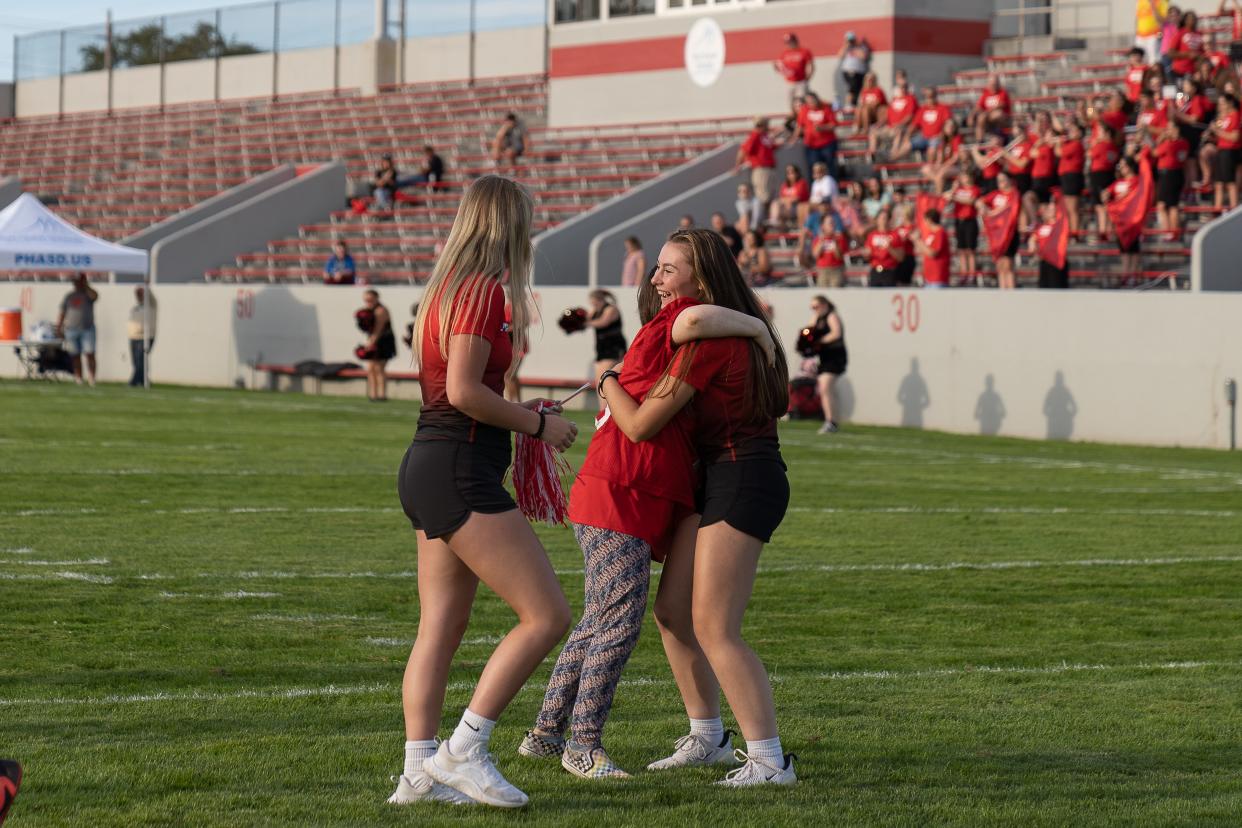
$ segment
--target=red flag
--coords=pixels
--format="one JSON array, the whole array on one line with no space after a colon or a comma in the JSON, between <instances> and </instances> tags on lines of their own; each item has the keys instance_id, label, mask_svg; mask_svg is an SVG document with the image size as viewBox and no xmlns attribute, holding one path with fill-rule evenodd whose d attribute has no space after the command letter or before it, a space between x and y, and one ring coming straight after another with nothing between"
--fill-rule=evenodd
<instances>
[{"instance_id":1,"label":"red flag","mask_svg":"<svg viewBox=\"0 0 1242 828\"><path fill-rule=\"evenodd\" d=\"M925 223L924 216L927 210L931 209L935 209L943 213L944 207L944 201L942 197L925 192L919 192L916 197L915 208L915 217L916 223L920 236L925 235L928 231Z\"/></svg>"},{"instance_id":2,"label":"red flag","mask_svg":"<svg viewBox=\"0 0 1242 828\"><path fill-rule=\"evenodd\" d=\"M991 210L985 211L982 218L983 228L987 238L991 255L995 259L1006 255L1016 233L1020 211L1020 194L1014 189L1007 192L997 191L997 195L1008 198L1005 206L995 213Z\"/></svg>"},{"instance_id":3,"label":"red flag","mask_svg":"<svg viewBox=\"0 0 1242 828\"><path fill-rule=\"evenodd\" d=\"M1069 238L1069 227L1062 200L1058 197L1056 203L1056 216L1051 225L1051 232L1046 236L1040 238L1038 247L1039 257L1060 269L1065 268Z\"/></svg>"},{"instance_id":4,"label":"red flag","mask_svg":"<svg viewBox=\"0 0 1242 828\"><path fill-rule=\"evenodd\" d=\"M1139 168L1138 183L1124 195L1108 202L1107 211L1117 235L1119 246L1129 247L1137 240L1146 222L1151 206L1154 193L1150 161L1144 156L1139 159L1138 164Z\"/></svg>"}]
</instances>

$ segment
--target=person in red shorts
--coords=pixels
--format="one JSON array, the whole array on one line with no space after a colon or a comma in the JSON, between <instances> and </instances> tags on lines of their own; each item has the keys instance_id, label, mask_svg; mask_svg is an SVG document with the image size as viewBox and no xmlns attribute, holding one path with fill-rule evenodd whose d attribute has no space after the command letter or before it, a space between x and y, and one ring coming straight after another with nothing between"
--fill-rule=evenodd
<instances>
[{"instance_id":1,"label":"person in red shorts","mask_svg":"<svg viewBox=\"0 0 1242 828\"><path fill-rule=\"evenodd\" d=\"M904 245L900 236L891 225L891 212L887 208L880 211L876 217L876 226L867 236L864 245L864 252L870 259L871 267L868 279L868 287L896 287L898 266L905 256Z\"/></svg>"},{"instance_id":2,"label":"person in red shorts","mask_svg":"<svg viewBox=\"0 0 1242 828\"><path fill-rule=\"evenodd\" d=\"M1180 204L1185 184L1185 166L1191 155L1189 142L1182 138L1176 124L1166 124L1154 151L1157 171L1157 190L1156 197L1159 227L1168 233L1168 239L1176 239L1180 234Z\"/></svg>"},{"instance_id":3,"label":"person in red shorts","mask_svg":"<svg viewBox=\"0 0 1242 828\"><path fill-rule=\"evenodd\" d=\"M744 166L750 169L750 179L753 192L765 209L772 199L775 184L776 150L780 143L770 130L768 117L757 117L753 128L739 149L735 162L735 173Z\"/></svg>"},{"instance_id":4,"label":"person in red shorts","mask_svg":"<svg viewBox=\"0 0 1242 828\"><path fill-rule=\"evenodd\" d=\"M990 74L975 109L970 115L970 123L975 127L976 141L982 141L985 135L990 132L1002 133L1007 130L1012 111L1012 101L1008 92L1003 87L998 76Z\"/></svg>"},{"instance_id":5,"label":"person in red shorts","mask_svg":"<svg viewBox=\"0 0 1242 828\"><path fill-rule=\"evenodd\" d=\"M967 170L960 173L952 188L944 193L945 202L953 204L954 227L959 273L968 279L977 275L977 267L976 254L979 235L978 214L976 204L982 193L975 181L975 174Z\"/></svg>"},{"instance_id":6,"label":"person in red shorts","mask_svg":"<svg viewBox=\"0 0 1242 828\"><path fill-rule=\"evenodd\" d=\"M423 402L414 439L402 461L396 484L401 504L417 535L419 626L401 687L406 733L405 766L390 804L405 804L425 800L522 808L529 798L500 775L487 748L496 720L569 627L570 609L542 545L502 484L511 460L511 432L522 431L564 452L576 439L577 425L554 413L535 410L539 400L520 406L502 397L505 376L512 368L514 351L524 347L532 250L530 241L534 204L527 190L507 178L485 174L467 188L421 302L415 328ZM519 622L492 652L453 736L438 746L436 741L451 663L469 621L479 582L491 588L515 613ZM512 326L503 320L506 298L514 305Z\"/></svg>"},{"instance_id":7,"label":"person in red shorts","mask_svg":"<svg viewBox=\"0 0 1242 828\"><path fill-rule=\"evenodd\" d=\"M814 57L810 50L801 46L797 35L791 32L784 35L785 48L774 65L777 72L781 74L789 85L789 99L791 108L796 108L807 94L809 81L815 73Z\"/></svg>"},{"instance_id":8,"label":"person in red shorts","mask_svg":"<svg viewBox=\"0 0 1242 828\"><path fill-rule=\"evenodd\" d=\"M557 659L534 727L526 734L517 752L535 759L559 758L565 771L584 779L624 778L629 775L612 761L602 743L602 734L623 669L637 642L646 608L651 559L662 560L674 524L693 510L694 479L691 434L696 424L688 411L646 442L631 442L606 410L571 490L568 514L584 555L585 601L583 615ZM762 337L768 352L776 347L767 326L757 318L699 302L712 297L694 289L694 281L680 278L689 268L672 242L663 247L656 267L639 296L649 296L651 286L669 287L663 307L653 315L650 303L639 302L643 324L627 352L621 385L641 399L661 380L677 346L704 337L736 335ZM716 232L704 229L686 232L713 236L725 244ZM619 373L610 369L602 374L600 386ZM705 347L706 342L694 342L689 348Z\"/></svg>"},{"instance_id":9,"label":"person in red shorts","mask_svg":"<svg viewBox=\"0 0 1242 828\"><path fill-rule=\"evenodd\" d=\"M951 250L947 233L941 224L941 212L936 209L928 209L923 216L925 224L923 229L912 236L914 247L922 258L923 278L925 287L936 289L949 287L950 281Z\"/></svg>"},{"instance_id":10,"label":"person in red shorts","mask_svg":"<svg viewBox=\"0 0 1242 828\"><path fill-rule=\"evenodd\" d=\"M719 695L722 689L747 742L743 766L729 772L719 784L730 788L796 783L792 757L782 752L770 682L762 663L741 636L742 622L751 595L762 550L782 521L790 497L775 421L788 407L788 372L781 348L771 358L743 339L708 340L680 348L666 369L665 379L639 404L615 378L605 378L602 389L620 427L631 440L642 441L659 434L678 413L689 407L695 420L694 446L702 468L703 483L696 504L697 513L681 522L663 572L656 601L656 616L670 663L690 719L691 733L677 740L675 753L648 766L651 771L729 762L730 737L721 724ZM674 293L687 275L699 291L724 307L737 309L769 325L756 295L748 289L721 239L697 232L673 235L672 243L682 247L691 270L656 284L664 293Z\"/></svg>"},{"instance_id":11,"label":"person in red shorts","mask_svg":"<svg viewBox=\"0 0 1242 828\"><path fill-rule=\"evenodd\" d=\"M1079 229L1079 210L1080 200L1086 185L1084 172L1086 161L1085 147L1083 141L1083 130L1077 122L1070 122L1066 128L1066 136L1053 144L1054 152L1057 158L1057 175L1070 232L1075 235Z\"/></svg>"}]
</instances>

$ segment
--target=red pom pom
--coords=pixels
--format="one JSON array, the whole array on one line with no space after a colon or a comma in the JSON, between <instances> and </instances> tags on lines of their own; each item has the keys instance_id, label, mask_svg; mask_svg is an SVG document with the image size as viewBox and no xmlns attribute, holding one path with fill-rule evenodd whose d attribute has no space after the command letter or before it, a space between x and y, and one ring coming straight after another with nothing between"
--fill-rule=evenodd
<instances>
[{"instance_id":1,"label":"red pom pom","mask_svg":"<svg viewBox=\"0 0 1242 828\"><path fill-rule=\"evenodd\" d=\"M565 475L572 473L572 469L561 453L542 439L519 433L515 439L515 450L512 477L518 506L527 520L543 522L549 525L566 525L568 502L562 480ZM551 407L543 403L539 410L546 410Z\"/></svg>"}]
</instances>

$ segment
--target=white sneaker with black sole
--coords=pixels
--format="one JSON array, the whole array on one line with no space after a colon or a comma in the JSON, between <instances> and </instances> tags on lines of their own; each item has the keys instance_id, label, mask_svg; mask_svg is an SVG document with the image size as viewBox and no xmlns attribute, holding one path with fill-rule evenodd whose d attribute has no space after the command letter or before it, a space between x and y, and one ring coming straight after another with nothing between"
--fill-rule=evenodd
<instances>
[{"instance_id":1,"label":"white sneaker with black sole","mask_svg":"<svg viewBox=\"0 0 1242 828\"><path fill-rule=\"evenodd\" d=\"M735 754L736 758L744 763L741 767L729 772L723 780L717 781L717 785L737 788L771 784L778 785L791 785L796 783L797 779L793 764L793 754L785 754L783 767L777 767L748 755L739 749Z\"/></svg>"},{"instance_id":2,"label":"white sneaker with black sole","mask_svg":"<svg viewBox=\"0 0 1242 828\"><path fill-rule=\"evenodd\" d=\"M404 805L419 802L440 802L458 805L473 805L478 803L459 791L434 781L426 772L419 772L412 775L393 776L391 780L397 783L397 789L386 802L396 805Z\"/></svg>"},{"instance_id":3,"label":"white sneaker with black sole","mask_svg":"<svg viewBox=\"0 0 1242 828\"><path fill-rule=\"evenodd\" d=\"M734 731L726 730L718 744L712 736L691 733L679 738L675 743L675 750L672 755L651 763L647 766L647 770L661 770L686 767L736 763L731 740Z\"/></svg>"},{"instance_id":4,"label":"white sneaker with black sole","mask_svg":"<svg viewBox=\"0 0 1242 828\"><path fill-rule=\"evenodd\" d=\"M494 757L488 752L483 744L476 744L463 755L453 754L449 748L449 741L444 741L433 756L424 760L424 769L433 779L466 795L475 801L497 807L516 808L524 807L529 801L527 795L508 782L495 766Z\"/></svg>"}]
</instances>

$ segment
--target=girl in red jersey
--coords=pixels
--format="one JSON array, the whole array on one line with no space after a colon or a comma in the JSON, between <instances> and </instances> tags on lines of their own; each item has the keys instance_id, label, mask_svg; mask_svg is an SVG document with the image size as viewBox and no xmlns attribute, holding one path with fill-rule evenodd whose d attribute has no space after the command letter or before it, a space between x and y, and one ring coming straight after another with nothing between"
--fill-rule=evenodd
<instances>
[{"instance_id":1,"label":"girl in red jersey","mask_svg":"<svg viewBox=\"0 0 1242 828\"><path fill-rule=\"evenodd\" d=\"M727 774L720 784L732 787L795 783L792 757L782 753L770 684L764 666L740 635L743 617L753 589L760 552L782 520L788 504L789 488L775 421L788 408L787 370L781 350L773 363L745 340L723 338L680 349L669 365L664 379L639 405L615 378L605 377L602 388L620 428L635 442L653 438L693 399L695 446L704 473L697 513L682 523L661 577L655 611L672 669L691 719L691 734L679 740L674 754L649 766L653 770L730 761L730 740L720 721L719 695L722 688L747 741L743 766ZM702 230L674 234L670 244L681 248L682 267L654 282L664 302L688 289L723 306L741 310L767 324L757 297L748 289L721 239Z\"/></svg>"},{"instance_id":2,"label":"girl in red jersey","mask_svg":"<svg viewBox=\"0 0 1242 828\"><path fill-rule=\"evenodd\" d=\"M1002 216L1005 212L1020 203L1020 196L1013 184L1012 178L1006 173L1002 172L998 177L998 189L980 199L978 206L980 213L984 215L985 219ZM998 288L1003 289L1012 289L1016 288L1014 269L1014 259L1018 252L1020 241L1015 221L1008 243L1004 249L994 255L997 272Z\"/></svg>"},{"instance_id":3,"label":"girl in red jersey","mask_svg":"<svg viewBox=\"0 0 1242 828\"><path fill-rule=\"evenodd\" d=\"M1199 160L1201 156L1202 138L1207 127L1212 119L1215 109L1214 105L1208 97L1203 94L1201 85L1192 78L1185 78L1171 111L1172 120L1178 125L1180 134L1189 144L1190 158L1185 166L1186 183L1194 184L1197 179L1205 183L1210 180L1210 162L1200 168ZM1203 173L1201 179L1197 174L1201 169Z\"/></svg>"},{"instance_id":4,"label":"girl in red jersey","mask_svg":"<svg viewBox=\"0 0 1242 828\"><path fill-rule=\"evenodd\" d=\"M1101 197L1104 204L1123 197L1139 186L1138 165L1131 157L1123 157L1117 165L1117 178L1105 191ZM1127 245L1122 239L1122 234L1118 233L1118 248L1121 255L1122 271L1126 279L1132 278L1141 271L1141 232Z\"/></svg>"},{"instance_id":5,"label":"girl in red jersey","mask_svg":"<svg viewBox=\"0 0 1242 828\"><path fill-rule=\"evenodd\" d=\"M875 126L885 121L886 115L887 97L878 83L878 78L875 72L868 72L864 77L862 90L860 92L856 112L856 126L855 135L865 135Z\"/></svg>"},{"instance_id":6,"label":"girl in red jersey","mask_svg":"<svg viewBox=\"0 0 1242 828\"><path fill-rule=\"evenodd\" d=\"M1154 152L1158 174L1157 197L1158 222L1161 229L1169 233L1169 239L1176 239L1180 234L1180 203L1185 183L1185 165L1190 156L1190 144L1182 137L1176 124L1170 123L1163 130Z\"/></svg>"},{"instance_id":7,"label":"girl in red jersey","mask_svg":"<svg viewBox=\"0 0 1242 828\"><path fill-rule=\"evenodd\" d=\"M959 274L968 279L977 274L976 253L979 235L978 214L976 204L981 195L980 188L976 185L974 172L964 171L959 176L954 186L943 195L945 201L953 205L954 226Z\"/></svg>"},{"instance_id":8,"label":"girl in red jersey","mask_svg":"<svg viewBox=\"0 0 1242 828\"><path fill-rule=\"evenodd\" d=\"M602 744L602 733L623 668L636 645L646 604L651 558L662 559L668 534L679 519L694 508L693 460L690 436L693 424L688 414L677 418L647 443L629 442L610 416L601 422L570 493L569 516L584 554L585 600L583 615L558 657L535 725L518 748L520 754L533 758L560 758L563 769L588 780L628 776L612 762ZM663 375L677 345L702 337L741 335L764 339L767 351L775 348L766 323L730 310L698 304L699 294L685 289L675 293L658 313L642 312L645 323L633 339L625 361L624 388L643 398ZM685 270L677 245L668 244L661 252L654 280L663 283L672 271ZM715 236L714 230L690 231ZM704 347L706 342L696 342L690 348ZM603 378L618 374L610 369Z\"/></svg>"},{"instance_id":9,"label":"girl in red jersey","mask_svg":"<svg viewBox=\"0 0 1242 828\"><path fill-rule=\"evenodd\" d=\"M1215 203L1217 211L1223 209L1227 195L1230 209L1237 208L1239 199L1238 175L1242 160L1242 119L1240 119L1238 98L1223 94L1218 101L1218 114L1209 127L1209 133L1215 137L1216 151L1214 162Z\"/></svg>"},{"instance_id":10,"label":"girl in red jersey","mask_svg":"<svg viewBox=\"0 0 1242 828\"><path fill-rule=\"evenodd\" d=\"M963 158L963 140L957 120L951 119L944 123L939 142L929 151L927 163L921 168L922 174L930 180L932 192L939 193L944 190L946 181L957 173Z\"/></svg>"},{"instance_id":11,"label":"girl in red jersey","mask_svg":"<svg viewBox=\"0 0 1242 828\"><path fill-rule=\"evenodd\" d=\"M981 141L988 132L1000 133L1007 129L1009 119L1012 109L1012 103L1008 92L1002 87L998 76L990 75L970 120L975 127L976 140Z\"/></svg>"},{"instance_id":12,"label":"girl in red jersey","mask_svg":"<svg viewBox=\"0 0 1242 828\"><path fill-rule=\"evenodd\" d=\"M423 402L415 437L402 462L398 478L400 501L417 534L420 625L404 676L403 697L407 742L405 770L390 801L397 804L429 799L462 803L473 801L504 807L522 807L528 798L500 775L486 749L495 720L569 627L569 607L544 550L501 483L511 458L510 432L528 433L563 451L575 441L577 426L560 416L506 401L502 395L506 372L512 370L514 352L524 347L527 322L533 203L526 190L511 180L490 174L475 181L466 192L421 304L415 327ZM456 732L436 750L435 736L440 722L450 663L466 628L480 580L496 592L515 612L519 621L489 658ZM503 321L506 298L513 304L512 324Z\"/></svg>"},{"instance_id":13,"label":"girl in red jersey","mask_svg":"<svg viewBox=\"0 0 1242 828\"><path fill-rule=\"evenodd\" d=\"M1054 152L1058 160L1057 165L1058 182L1061 189L1064 206L1071 234L1076 234L1079 228L1079 208L1080 198L1085 188L1085 148L1083 142L1083 130L1077 122L1071 122L1067 127L1066 136L1053 145Z\"/></svg>"},{"instance_id":14,"label":"girl in red jersey","mask_svg":"<svg viewBox=\"0 0 1242 828\"><path fill-rule=\"evenodd\" d=\"M868 287L893 287L897 285L897 268L905 256L904 241L891 225L891 214L889 208L884 208L876 215L876 227L866 237L864 251L872 263L868 279Z\"/></svg>"},{"instance_id":15,"label":"girl in red jersey","mask_svg":"<svg viewBox=\"0 0 1242 828\"><path fill-rule=\"evenodd\" d=\"M1090 196L1095 205L1098 234L1101 240L1107 238L1109 223L1108 215L1103 200L1103 194L1114 181L1116 165L1120 155L1116 145L1117 133L1106 124L1097 123L1089 149L1089 169L1088 182Z\"/></svg>"},{"instance_id":16,"label":"girl in red jersey","mask_svg":"<svg viewBox=\"0 0 1242 828\"><path fill-rule=\"evenodd\" d=\"M950 284L950 274L951 252L947 234L941 224L941 212L933 208L925 211L923 228L915 232L912 239L915 248L923 258L922 260L924 285L928 288L947 288Z\"/></svg>"}]
</instances>

